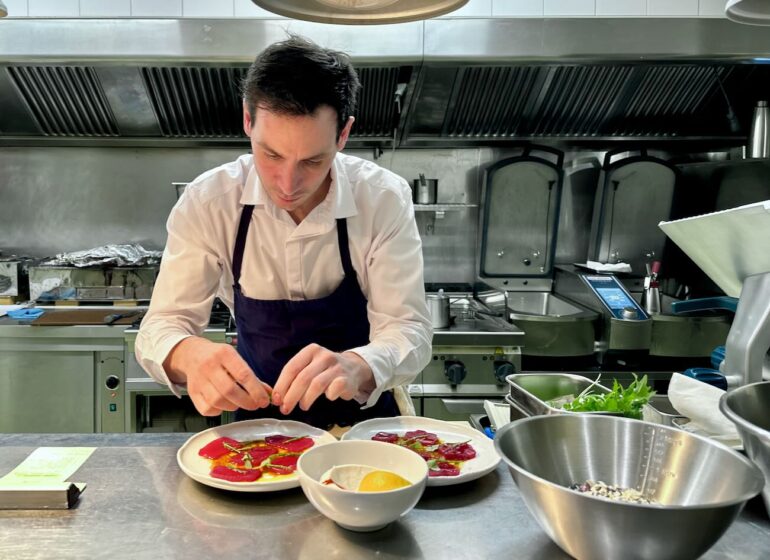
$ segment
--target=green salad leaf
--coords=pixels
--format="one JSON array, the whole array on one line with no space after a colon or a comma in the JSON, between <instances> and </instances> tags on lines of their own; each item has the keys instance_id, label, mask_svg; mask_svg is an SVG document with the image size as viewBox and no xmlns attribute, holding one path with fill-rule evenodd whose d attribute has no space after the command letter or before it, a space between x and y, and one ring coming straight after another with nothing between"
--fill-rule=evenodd
<instances>
[{"instance_id":1,"label":"green salad leaf","mask_svg":"<svg viewBox=\"0 0 770 560\"><path fill-rule=\"evenodd\" d=\"M646 374L640 379L634 374L634 381L625 389L614 379L611 392L605 393L590 393L590 387L571 401L562 405L563 410L574 412L605 412L618 413L630 418L642 419L642 408L656 392L648 385Z\"/></svg>"}]
</instances>

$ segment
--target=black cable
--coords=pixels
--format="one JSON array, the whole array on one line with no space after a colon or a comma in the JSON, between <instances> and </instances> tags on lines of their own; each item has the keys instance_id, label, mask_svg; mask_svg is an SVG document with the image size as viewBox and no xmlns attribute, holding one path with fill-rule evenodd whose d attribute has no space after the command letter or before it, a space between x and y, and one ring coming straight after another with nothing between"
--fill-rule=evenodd
<instances>
[{"instance_id":1,"label":"black cable","mask_svg":"<svg viewBox=\"0 0 770 560\"><path fill-rule=\"evenodd\" d=\"M725 99L727 107L727 112L726 116L729 122L731 131L736 133L740 131L740 124L731 105L726 91L723 86L718 72L716 67L712 65L712 71L713 71L718 85Z\"/></svg>"}]
</instances>

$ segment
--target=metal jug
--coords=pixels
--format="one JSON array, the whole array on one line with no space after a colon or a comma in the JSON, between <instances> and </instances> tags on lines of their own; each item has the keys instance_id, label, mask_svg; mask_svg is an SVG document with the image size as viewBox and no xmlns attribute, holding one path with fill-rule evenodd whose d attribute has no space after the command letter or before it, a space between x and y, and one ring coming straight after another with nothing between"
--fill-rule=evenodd
<instances>
[{"instance_id":1,"label":"metal jug","mask_svg":"<svg viewBox=\"0 0 770 560\"><path fill-rule=\"evenodd\" d=\"M413 183L414 203L419 204L436 204L437 188L438 179L426 179L424 174L419 174L419 179L415 179Z\"/></svg>"},{"instance_id":2,"label":"metal jug","mask_svg":"<svg viewBox=\"0 0 770 560\"><path fill-rule=\"evenodd\" d=\"M450 327L450 310L449 299L443 292L443 290L439 290L439 292L434 294L426 294L426 300L431 317L432 327L437 329Z\"/></svg>"},{"instance_id":3,"label":"metal jug","mask_svg":"<svg viewBox=\"0 0 770 560\"><path fill-rule=\"evenodd\" d=\"M748 152L748 157L753 158L770 158L770 115L767 101L758 101L753 114L751 129L749 137Z\"/></svg>"}]
</instances>

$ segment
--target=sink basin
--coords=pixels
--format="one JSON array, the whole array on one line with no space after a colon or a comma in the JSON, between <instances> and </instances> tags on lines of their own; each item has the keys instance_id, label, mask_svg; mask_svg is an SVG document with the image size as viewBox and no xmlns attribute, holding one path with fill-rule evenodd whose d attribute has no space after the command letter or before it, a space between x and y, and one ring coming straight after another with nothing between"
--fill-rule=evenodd
<instances>
[{"instance_id":1,"label":"sink basin","mask_svg":"<svg viewBox=\"0 0 770 560\"><path fill-rule=\"evenodd\" d=\"M729 311L719 310L708 310L685 314L673 314L671 310L673 303L680 300L666 295L661 295L661 313L652 316L652 326L650 346L650 354L654 356L679 357L709 357L715 347L725 344L731 326L733 314ZM642 294L633 294L637 298Z\"/></svg>"},{"instance_id":2,"label":"sink basin","mask_svg":"<svg viewBox=\"0 0 770 560\"><path fill-rule=\"evenodd\" d=\"M558 297L551 293L543 292L508 292L508 305L511 315L531 315L544 317L563 318L567 317L578 318L589 316L594 320L598 314L583 309Z\"/></svg>"},{"instance_id":3,"label":"sink basin","mask_svg":"<svg viewBox=\"0 0 770 560\"><path fill-rule=\"evenodd\" d=\"M507 292L507 311L509 319L525 332L524 346L521 354L537 356L582 356L594 353L595 325L599 314L578 306L548 292Z\"/></svg>"}]
</instances>

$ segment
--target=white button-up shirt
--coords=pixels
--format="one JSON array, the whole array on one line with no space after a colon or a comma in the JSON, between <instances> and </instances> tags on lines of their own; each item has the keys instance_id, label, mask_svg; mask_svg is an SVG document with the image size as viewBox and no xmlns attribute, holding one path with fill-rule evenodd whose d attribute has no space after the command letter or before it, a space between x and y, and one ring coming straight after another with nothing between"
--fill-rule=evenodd
<instances>
[{"instance_id":1,"label":"white button-up shirt","mask_svg":"<svg viewBox=\"0 0 770 560\"><path fill-rule=\"evenodd\" d=\"M263 189L250 154L205 173L190 183L167 219L168 237L150 307L141 325L135 345L138 362L158 382L169 385L178 396L179 388L170 383L162 365L171 349L187 336L200 335L208 325L213 298L218 295L234 315L232 255L243 205L255 205L247 236L240 282L245 297L266 300L303 300L329 296L343 279L335 219L347 218L351 261L367 303L370 344L352 349L370 365L376 382L376 391L357 400L371 406L383 391L411 382L430 360L432 327L425 299L421 242L416 226L409 185L403 178L368 161L338 153L331 168L332 183L326 198L297 225L286 211L275 206Z\"/></svg>"}]
</instances>

